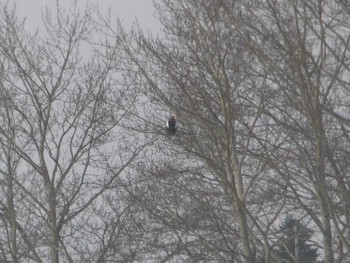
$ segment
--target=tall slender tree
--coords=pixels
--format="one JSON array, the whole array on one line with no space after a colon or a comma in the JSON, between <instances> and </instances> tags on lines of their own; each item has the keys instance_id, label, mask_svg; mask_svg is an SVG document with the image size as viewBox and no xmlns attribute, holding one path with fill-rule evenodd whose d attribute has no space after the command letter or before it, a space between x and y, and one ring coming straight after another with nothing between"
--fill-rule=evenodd
<instances>
[{"instance_id":1,"label":"tall slender tree","mask_svg":"<svg viewBox=\"0 0 350 263\"><path fill-rule=\"evenodd\" d=\"M164 41L157 39L148 39L143 35L134 35L135 43L130 43L130 37L125 34L115 34L117 41L124 46L124 50L128 57L125 64L130 65L129 71L132 76L142 76L145 93L155 105L175 112L181 125L178 134L173 141L174 145L191 156L195 162L201 163L213 177L217 180L231 202L235 226L240 236L241 251L236 251L242 262L255 262L257 241L254 231L261 234L260 245L269 252L269 242L266 237L264 226L260 224L257 214L262 211L268 221L267 225L272 225L283 203L273 206L259 202L255 195L256 190L267 193L267 182L274 179L266 170L266 159L257 157L268 143L273 144L276 139L269 134L271 141L267 143L266 139L256 140L264 121L262 113L268 96L266 82L251 75L248 70L252 68L252 57L246 51L238 26L240 22L237 18L240 12L233 1L183 1L171 2L165 1L158 8L164 26L166 39ZM158 116L147 116L148 120L155 120ZM246 205L254 202L257 207Z\"/></svg>"},{"instance_id":2,"label":"tall slender tree","mask_svg":"<svg viewBox=\"0 0 350 263\"><path fill-rule=\"evenodd\" d=\"M95 51L89 42L93 29L88 10L80 12L76 2L67 10L61 9L58 4L56 11L43 12L45 31L34 35L27 33L24 22L18 21L15 10L8 4L1 4L0 13L0 59L2 68L0 85L0 116L2 123L0 127L0 156L1 196L1 245L1 257L4 261L19 262L75 262L81 259L104 260L103 246L88 239L88 233L95 231L100 235L102 226L113 226L114 232L123 225L112 222L105 222L96 216L97 209L92 209L114 194L111 188L136 159L146 143L130 132L123 128L126 117L134 109L133 96L127 89L118 85L115 73L118 69L114 54L102 55L106 50ZM108 218L112 221L119 217L133 205L120 201L118 210L108 210L110 214ZM94 220L88 218L95 214ZM80 51L86 50L86 55Z\"/></svg>"}]
</instances>

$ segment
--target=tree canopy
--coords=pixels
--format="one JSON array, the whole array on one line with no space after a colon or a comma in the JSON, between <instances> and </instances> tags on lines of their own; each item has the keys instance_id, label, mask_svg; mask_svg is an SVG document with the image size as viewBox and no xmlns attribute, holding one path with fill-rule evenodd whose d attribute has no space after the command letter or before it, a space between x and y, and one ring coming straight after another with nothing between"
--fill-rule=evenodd
<instances>
[{"instance_id":1,"label":"tree canopy","mask_svg":"<svg viewBox=\"0 0 350 263\"><path fill-rule=\"evenodd\" d=\"M1 121L0 134L0 262L236 262L240 263L269 262L348 262L350 251L350 227L349 132L350 20L349 5L344 1L304 0L268 0L264 1L228 0L157 0L153 2L163 31L157 35L144 32L136 26L127 32L121 23L95 9L47 12L45 16L45 34L30 34L9 4L2 4L0 12L0 117ZM176 133L171 137L166 135L165 123L172 115L176 115Z\"/></svg>"}]
</instances>

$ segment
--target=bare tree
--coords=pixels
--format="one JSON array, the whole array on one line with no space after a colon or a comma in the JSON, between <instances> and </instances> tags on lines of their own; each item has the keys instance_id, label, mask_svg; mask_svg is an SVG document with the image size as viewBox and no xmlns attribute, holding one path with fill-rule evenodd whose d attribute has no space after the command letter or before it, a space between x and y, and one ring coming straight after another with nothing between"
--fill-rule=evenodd
<instances>
[{"instance_id":1,"label":"bare tree","mask_svg":"<svg viewBox=\"0 0 350 263\"><path fill-rule=\"evenodd\" d=\"M258 253L264 250L265 262L280 261L271 249L276 224L282 214L292 211L312 220L323 240L322 245L326 262L346 261L348 247L348 201L349 185L347 173L348 165L347 157L348 125L347 107L348 103L349 13L341 2L309 1L204 1L159 1L156 5L164 30L161 40L146 36L140 32L124 33L121 27L116 30L108 24L110 32L123 47L127 57L125 61L135 86L141 84L153 111L145 118L156 127L160 122L156 120L170 111L178 116L180 128L170 147L176 147L189 154L192 161L201 163L220 184L231 201L235 221L239 227L242 261L255 262Z\"/></svg>"},{"instance_id":2,"label":"bare tree","mask_svg":"<svg viewBox=\"0 0 350 263\"><path fill-rule=\"evenodd\" d=\"M210 174L219 181L222 188L230 199L235 220L239 229L242 252L241 260L245 262L255 262L258 246L262 246L265 250L270 251L267 235L269 227L276 219L280 210L279 205L269 206L267 202L249 206L247 204L258 200L254 193L257 189L268 190L265 183L270 180L261 176L268 175L266 167L266 159L257 157L259 153L269 145L273 145L276 139L271 136L269 141L262 139L256 140L261 137L261 129L266 126L262 113L268 93L266 81L254 77L248 69L252 67L251 56L247 53L238 28L240 13L238 9L232 13L235 8L235 3L230 1L178 1L174 3L165 2L158 6L160 18L164 26L165 40L152 39L136 34L132 45L128 35L123 38L121 33L114 36L123 44L129 61L135 64L129 70L143 77L146 88L144 92L154 104L164 111L168 108L177 115L181 123L178 139L174 139L173 144L190 154L192 161L202 163ZM268 222L259 222L259 213L264 214ZM157 116L147 116L148 120L156 120Z\"/></svg>"},{"instance_id":3,"label":"bare tree","mask_svg":"<svg viewBox=\"0 0 350 263\"><path fill-rule=\"evenodd\" d=\"M128 113L133 112L134 104L133 94L128 91L128 87L122 88L117 80L118 63L115 59L115 53L106 54L107 50L100 49L96 53L89 41L93 28L87 10L80 12L75 4L69 12L58 8L53 14L48 10L44 13L45 33L33 35L26 34L24 23L19 23L13 9L3 4L0 15L1 31L0 57L2 62L1 85L1 96L6 99L6 104L2 103L1 116L4 123L0 128L1 144L1 157L5 162L1 169L3 190L7 191L5 201L1 203L1 217L9 232L6 252L2 246L4 260L44 262L75 262L83 256L77 252L74 242L79 239L87 243L79 245L87 247L92 246L91 241L82 237L89 227L91 232L95 224L82 224L94 205L104 202L102 194L114 194L107 191L135 160L146 144L124 128ZM18 243L22 244L21 249L16 249ZM97 249L85 252L96 253ZM81 50L90 55L84 56ZM117 223L108 222L118 227Z\"/></svg>"},{"instance_id":4,"label":"bare tree","mask_svg":"<svg viewBox=\"0 0 350 263\"><path fill-rule=\"evenodd\" d=\"M348 163L340 157L345 153L342 149L343 145L347 145L347 135L342 122L348 119L346 112L348 81L346 77L349 73L348 61L349 57L349 34L349 14L337 3L332 4L325 1L268 1L260 5L260 9L249 13L250 18L243 27L252 51L256 54L269 79L269 85L275 89L277 94L266 112L273 120L275 124L283 128L283 133L288 135L288 147L274 153L289 157L284 159L274 158L272 162L277 164L278 172L287 180L293 199L293 204L297 200L297 208L302 209L314 222L323 237L323 246L325 257L325 262L334 262L335 251L341 251L336 255L339 261L346 260L342 251L350 249L345 234L348 230L343 221L348 205L339 200L348 200L349 186L347 176ZM341 241L337 246L336 235Z\"/></svg>"}]
</instances>

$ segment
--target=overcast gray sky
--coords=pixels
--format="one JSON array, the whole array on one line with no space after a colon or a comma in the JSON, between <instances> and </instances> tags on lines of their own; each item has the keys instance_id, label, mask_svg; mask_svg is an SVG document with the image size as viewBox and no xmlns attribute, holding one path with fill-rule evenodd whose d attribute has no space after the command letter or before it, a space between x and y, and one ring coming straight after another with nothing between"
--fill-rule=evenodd
<instances>
[{"instance_id":1,"label":"overcast gray sky","mask_svg":"<svg viewBox=\"0 0 350 263\"><path fill-rule=\"evenodd\" d=\"M125 26L129 27L136 18L144 29L153 31L159 29L159 24L157 20L154 16L154 12L152 4L152 0L78 0L79 5L84 6L88 3L94 4L98 4L100 8L103 12L107 12L108 8L110 7L114 16L121 18ZM11 0L10 3L16 2L18 14L22 17L27 17L27 27L35 29L40 27L41 23L41 10L46 6L55 7L56 3L56 0ZM69 7L75 0L58 0L61 7ZM0 0L1 2L5 2L7 0Z\"/></svg>"}]
</instances>

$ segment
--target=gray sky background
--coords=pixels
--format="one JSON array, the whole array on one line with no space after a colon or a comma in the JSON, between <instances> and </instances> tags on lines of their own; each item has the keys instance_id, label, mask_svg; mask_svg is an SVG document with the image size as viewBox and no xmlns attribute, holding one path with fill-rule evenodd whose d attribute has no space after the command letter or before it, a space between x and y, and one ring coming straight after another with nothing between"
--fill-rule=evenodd
<instances>
[{"instance_id":1,"label":"gray sky background","mask_svg":"<svg viewBox=\"0 0 350 263\"><path fill-rule=\"evenodd\" d=\"M121 19L126 27L130 27L136 18L144 30L157 31L159 28L159 22L154 16L154 10L152 4L152 0L78 0L78 5L84 7L87 3L94 4L98 4L101 11L107 13L108 8L110 7L113 15ZM19 16L22 18L26 17L26 28L35 30L40 27L42 23L41 20L41 12L46 6L55 8L56 0L11 0L10 3L16 3ZM59 4L61 7L68 8L74 3L74 0L59 0ZM6 0L0 0L0 2L6 2Z\"/></svg>"}]
</instances>

